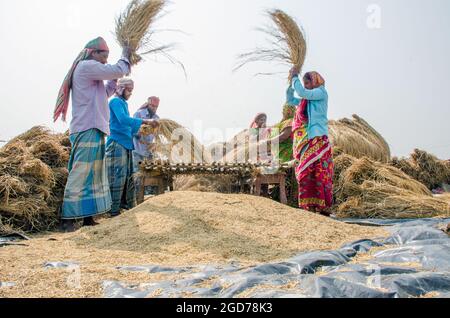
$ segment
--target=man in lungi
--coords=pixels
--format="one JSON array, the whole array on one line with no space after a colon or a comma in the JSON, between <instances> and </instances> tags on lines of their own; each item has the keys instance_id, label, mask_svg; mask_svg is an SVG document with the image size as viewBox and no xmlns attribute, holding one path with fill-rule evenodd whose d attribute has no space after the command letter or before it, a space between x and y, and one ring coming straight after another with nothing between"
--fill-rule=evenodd
<instances>
[{"instance_id":1,"label":"man in lungi","mask_svg":"<svg viewBox=\"0 0 450 318\"><path fill-rule=\"evenodd\" d=\"M74 62L63 83L59 93L54 113L54 122L60 117L65 121L69 103L70 93L72 91L72 119L70 125L70 137L72 148L68 167L69 175L65 191L61 217L62 221L62 229L67 232L75 231L75 221L83 218L83 226L92 226L96 225L93 217L111 211L111 197L107 175L105 156L105 136L110 134L109 123L110 112L109 114L108 98L115 93L117 80L130 73L129 49L125 48L122 53L122 58L114 65L108 65L109 49L105 40L100 37L88 43ZM104 80L108 80L105 86Z\"/></svg>"},{"instance_id":2,"label":"man in lungi","mask_svg":"<svg viewBox=\"0 0 450 318\"><path fill-rule=\"evenodd\" d=\"M134 145L135 150L133 152L134 176L136 191L138 194L141 190L142 186L142 178L139 172L139 163L146 159L153 160L153 154L149 148L152 144L154 140L154 135L141 136L140 134L136 134L133 139ZM160 103L160 98L152 95L144 105L140 107L138 111L134 114L134 118L150 120L159 121L160 118L157 113Z\"/></svg>"},{"instance_id":3,"label":"man in lungi","mask_svg":"<svg viewBox=\"0 0 450 318\"><path fill-rule=\"evenodd\" d=\"M109 183L112 200L111 216L114 217L120 215L122 209L130 210L136 206L136 196L135 185L133 179L133 158L132 153L134 149L133 140L133 136L138 133L142 125L150 125L155 128L159 123L154 120L135 118L131 117L128 106L128 101L133 93L134 83L131 79L123 78L118 81L118 86L116 92L116 96L111 100L109 104L111 116L110 119L110 126L111 134L107 140L106 159Z\"/></svg>"}]
</instances>

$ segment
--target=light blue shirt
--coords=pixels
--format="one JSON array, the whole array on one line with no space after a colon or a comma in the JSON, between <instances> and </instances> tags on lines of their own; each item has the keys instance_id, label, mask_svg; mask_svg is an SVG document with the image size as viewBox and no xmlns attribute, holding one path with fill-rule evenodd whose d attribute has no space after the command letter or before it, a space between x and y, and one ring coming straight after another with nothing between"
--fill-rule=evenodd
<instances>
[{"instance_id":1,"label":"light blue shirt","mask_svg":"<svg viewBox=\"0 0 450 318\"><path fill-rule=\"evenodd\" d=\"M304 88L298 76L294 76L292 85L287 92L287 103L291 105L299 106L302 99L308 100L307 112L309 121L307 131L309 140L316 137L327 136L329 135L328 124L328 94L324 85L311 90ZM294 96L294 92L301 98L300 100Z\"/></svg>"},{"instance_id":2,"label":"light blue shirt","mask_svg":"<svg viewBox=\"0 0 450 318\"><path fill-rule=\"evenodd\" d=\"M135 133L133 140L134 144L135 152L136 153L141 156L146 158L150 158L151 157L151 153L148 149L148 145L152 143L153 143L154 137L153 135L144 136L140 136L136 134ZM158 115L154 114L153 116L147 108L146 108L138 110L135 114L134 118L150 120L158 120L160 119Z\"/></svg>"}]
</instances>

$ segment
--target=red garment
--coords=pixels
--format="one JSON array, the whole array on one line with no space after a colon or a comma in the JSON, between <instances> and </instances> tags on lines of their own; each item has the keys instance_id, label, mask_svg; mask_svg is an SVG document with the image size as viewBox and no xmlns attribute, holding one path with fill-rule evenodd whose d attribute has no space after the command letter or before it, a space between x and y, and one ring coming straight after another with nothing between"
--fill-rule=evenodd
<instances>
[{"instance_id":1,"label":"red garment","mask_svg":"<svg viewBox=\"0 0 450 318\"><path fill-rule=\"evenodd\" d=\"M334 166L332 154L332 148L327 136L316 137L310 140L307 133L308 121L308 114L307 109L308 105L308 101L303 99L297 110L293 123L294 145L293 153L296 160L296 177L299 187L299 207L306 210L310 210L313 208L320 210L325 210L333 206L333 180ZM313 75L313 85L318 85L324 81L317 72Z\"/></svg>"},{"instance_id":2,"label":"red garment","mask_svg":"<svg viewBox=\"0 0 450 318\"><path fill-rule=\"evenodd\" d=\"M321 210L325 210L333 206L333 180L334 166L331 147L327 136L317 137L309 141L301 162L296 168L296 175L299 186L299 204L300 208L307 210L314 208Z\"/></svg>"}]
</instances>

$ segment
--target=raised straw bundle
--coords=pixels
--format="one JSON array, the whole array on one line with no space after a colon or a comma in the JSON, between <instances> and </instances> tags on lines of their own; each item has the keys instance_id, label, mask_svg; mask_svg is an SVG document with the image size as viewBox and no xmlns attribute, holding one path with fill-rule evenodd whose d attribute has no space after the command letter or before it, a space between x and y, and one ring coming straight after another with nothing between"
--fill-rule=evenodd
<instances>
[{"instance_id":1,"label":"raised straw bundle","mask_svg":"<svg viewBox=\"0 0 450 318\"><path fill-rule=\"evenodd\" d=\"M414 218L444 216L450 216L450 200L434 198L426 186L410 177L398 169L389 165L374 161L365 157L358 159L345 154L335 158L335 169L334 192L336 204L335 208L338 217L349 218Z\"/></svg>"},{"instance_id":2,"label":"raised straw bundle","mask_svg":"<svg viewBox=\"0 0 450 318\"><path fill-rule=\"evenodd\" d=\"M182 69L186 77L185 68L183 64L168 53L174 47L174 43L170 44L160 45L155 41L154 36L157 31L154 28L154 23L160 16L167 3L167 0L132 0L124 12L121 13L116 20L116 38L121 47L130 49L130 64L135 65L142 61L142 56L152 54L157 55L161 55L173 64L178 64Z\"/></svg>"},{"instance_id":3,"label":"raised straw bundle","mask_svg":"<svg viewBox=\"0 0 450 318\"><path fill-rule=\"evenodd\" d=\"M169 160L172 163L211 163L210 155L206 152L204 147L191 132L173 120L163 119L159 121L159 126L155 129L149 126L143 126L139 132L143 136L153 135L155 138L152 144L147 145L149 149L154 155L155 159Z\"/></svg>"},{"instance_id":4,"label":"raised straw bundle","mask_svg":"<svg viewBox=\"0 0 450 318\"><path fill-rule=\"evenodd\" d=\"M270 26L259 30L269 35L269 40L270 48L257 48L253 51L248 53L242 54L238 57L238 64L235 70L239 69L245 65L252 62L268 61L271 62L273 61L294 66L301 70L305 61L307 50L307 46L304 34L302 30L292 17L280 10L269 10L267 13L275 26Z\"/></svg>"},{"instance_id":5,"label":"raised straw bundle","mask_svg":"<svg viewBox=\"0 0 450 318\"><path fill-rule=\"evenodd\" d=\"M347 119L347 118L336 121L330 119L329 126L329 135L334 148L337 148L337 154L342 153L350 155L357 158L366 157L385 163L389 162L391 154L389 145L383 137L370 125L363 119L354 114L352 119Z\"/></svg>"},{"instance_id":6,"label":"raised straw bundle","mask_svg":"<svg viewBox=\"0 0 450 318\"><path fill-rule=\"evenodd\" d=\"M70 150L67 146L67 134L52 134L47 128L38 126L12 140L0 150L0 233L7 234L12 231L41 231L51 229L58 221L58 214L62 201L68 173L66 168L69 156Z\"/></svg>"}]
</instances>

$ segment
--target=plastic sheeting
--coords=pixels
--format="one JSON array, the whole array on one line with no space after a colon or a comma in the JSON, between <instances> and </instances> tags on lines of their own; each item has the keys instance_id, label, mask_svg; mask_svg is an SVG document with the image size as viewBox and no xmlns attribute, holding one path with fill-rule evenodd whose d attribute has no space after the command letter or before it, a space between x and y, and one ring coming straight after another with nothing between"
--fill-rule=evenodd
<instances>
[{"instance_id":1,"label":"plastic sheeting","mask_svg":"<svg viewBox=\"0 0 450 318\"><path fill-rule=\"evenodd\" d=\"M300 298L304 297L327 298L395 298L420 297L429 294L440 297L450 297L450 237L437 227L450 221L450 219L425 219L423 220L348 220L349 222L377 226L389 226L390 236L379 240L361 240L344 245L340 250L302 253L282 262L265 264L244 268L234 264L227 267L213 266L181 268L172 268L153 266L121 267L120 270L140 271L151 273L180 273L181 278L147 284L129 285L120 282L108 281L103 283L105 297L208 297L229 298L242 296L260 298ZM382 247L381 251L374 253L372 258L362 263L350 262L359 253L366 253L375 247Z\"/></svg>"}]
</instances>

